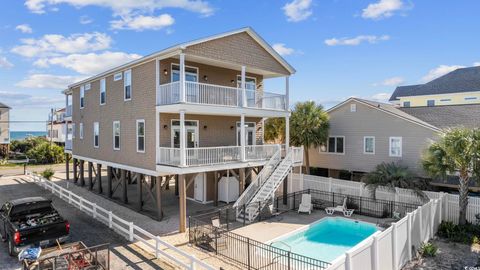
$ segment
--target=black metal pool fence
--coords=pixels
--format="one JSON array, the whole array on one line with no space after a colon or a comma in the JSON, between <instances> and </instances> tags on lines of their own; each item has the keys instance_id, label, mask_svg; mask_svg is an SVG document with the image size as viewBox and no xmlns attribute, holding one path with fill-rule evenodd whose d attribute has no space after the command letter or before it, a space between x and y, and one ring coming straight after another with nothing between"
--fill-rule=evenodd
<instances>
[{"instance_id":1,"label":"black metal pool fence","mask_svg":"<svg viewBox=\"0 0 480 270\"><path fill-rule=\"evenodd\" d=\"M286 245L285 249L275 247L232 232L229 230L280 215L282 212L296 210L301 202L302 194L311 194L312 202L314 209L321 209L342 205L346 196L347 199L347 209L354 209L355 214L378 218L392 218L396 212L401 216L416 209L420 205L348 195L311 189L308 189L277 197L273 200L266 201L248 205L239 206L239 208L258 207L260 214L253 220L249 222L247 217L237 218L237 210L243 210L230 207L224 207L211 212L189 217L189 242L201 248L227 258L249 269L276 269L280 270L299 269L312 269L317 270L326 269L330 263L291 252ZM218 219L218 224L213 225L212 220Z\"/></svg>"}]
</instances>

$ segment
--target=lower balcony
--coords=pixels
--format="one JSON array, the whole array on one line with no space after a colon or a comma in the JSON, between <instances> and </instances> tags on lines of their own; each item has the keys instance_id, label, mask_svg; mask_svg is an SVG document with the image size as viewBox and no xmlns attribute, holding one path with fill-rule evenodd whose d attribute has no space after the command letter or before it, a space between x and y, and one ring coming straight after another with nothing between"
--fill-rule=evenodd
<instances>
[{"instance_id":1,"label":"lower balcony","mask_svg":"<svg viewBox=\"0 0 480 270\"><path fill-rule=\"evenodd\" d=\"M245 153L243 158L241 146L202 147L190 148L185 149L185 164L182 166L180 148L160 147L157 153L157 164L162 165L181 167L206 166L213 165L219 165L223 164L244 162L261 161L269 160L276 152L280 150L280 145L272 144L270 145L261 145L245 146Z\"/></svg>"}]
</instances>

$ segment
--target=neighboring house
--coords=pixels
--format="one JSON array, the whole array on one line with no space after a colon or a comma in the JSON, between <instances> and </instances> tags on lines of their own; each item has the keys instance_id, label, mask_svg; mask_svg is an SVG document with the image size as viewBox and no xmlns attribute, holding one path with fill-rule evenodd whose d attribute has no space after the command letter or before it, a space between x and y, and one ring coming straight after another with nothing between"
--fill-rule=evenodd
<instances>
[{"instance_id":1,"label":"neighboring house","mask_svg":"<svg viewBox=\"0 0 480 270\"><path fill-rule=\"evenodd\" d=\"M460 68L429 82L424 84L404 86L398 86L395 90L390 99L391 102L402 107L411 107L451 105L476 104L480 104L480 66L476 67Z\"/></svg>"},{"instance_id":2,"label":"neighboring house","mask_svg":"<svg viewBox=\"0 0 480 270\"><path fill-rule=\"evenodd\" d=\"M47 140L51 140L51 141L61 145L65 144L67 134L66 130L68 122L65 117L66 113L66 108L58 109L53 111L53 116L51 112L46 126L47 136L46 135Z\"/></svg>"},{"instance_id":3,"label":"neighboring house","mask_svg":"<svg viewBox=\"0 0 480 270\"><path fill-rule=\"evenodd\" d=\"M10 107L2 103L0 103L0 156L4 157L8 155L9 150L10 138Z\"/></svg>"},{"instance_id":4,"label":"neighboring house","mask_svg":"<svg viewBox=\"0 0 480 270\"><path fill-rule=\"evenodd\" d=\"M71 108L71 116L67 112L67 119L72 119L72 123L68 125L66 152L74 157L74 180L83 179L84 162L97 164L97 172L102 167L107 169L109 185L113 179L125 183L125 178L135 174L138 179L149 177L151 183L161 183L163 176L175 176L179 192L180 230L185 230L186 197L196 202L205 203L218 200L218 180L224 176L237 177L241 194L246 185L246 179L254 170L258 173L281 146L263 144L263 121L269 117L283 117L289 120L289 77L296 71L256 33L250 27L180 44L152 54L71 85L65 90L67 107ZM264 79L285 77L285 90L281 93L271 93L264 89ZM126 192L122 195L124 203L128 201ZM157 217L161 218L161 209L159 205Z\"/></svg>"}]
</instances>

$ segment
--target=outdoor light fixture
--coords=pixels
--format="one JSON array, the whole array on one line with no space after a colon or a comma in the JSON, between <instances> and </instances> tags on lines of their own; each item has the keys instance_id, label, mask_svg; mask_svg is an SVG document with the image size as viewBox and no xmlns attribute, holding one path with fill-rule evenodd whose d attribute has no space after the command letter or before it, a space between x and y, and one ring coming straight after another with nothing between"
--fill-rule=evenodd
<instances>
[{"instance_id":1,"label":"outdoor light fixture","mask_svg":"<svg viewBox=\"0 0 480 270\"><path fill-rule=\"evenodd\" d=\"M164 125L163 128L166 129L168 128L168 125Z\"/></svg>"},{"instance_id":2,"label":"outdoor light fixture","mask_svg":"<svg viewBox=\"0 0 480 270\"><path fill-rule=\"evenodd\" d=\"M207 129L207 125L203 125L205 126L202 128Z\"/></svg>"},{"instance_id":3,"label":"outdoor light fixture","mask_svg":"<svg viewBox=\"0 0 480 270\"><path fill-rule=\"evenodd\" d=\"M203 76L204 81L208 81L208 76L206 75Z\"/></svg>"},{"instance_id":4,"label":"outdoor light fixture","mask_svg":"<svg viewBox=\"0 0 480 270\"><path fill-rule=\"evenodd\" d=\"M234 80L231 80L231 81L232 86L235 82Z\"/></svg>"},{"instance_id":5,"label":"outdoor light fixture","mask_svg":"<svg viewBox=\"0 0 480 270\"><path fill-rule=\"evenodd\" d=\"M230 126L230 129L233 130L234 128L234 126Z\"/></svg>"},{"instance_id":6,"label":"outdoor light fixture","mask_svg":"<svg viewBox=\"0 0 480 270\"><path fill-rule=\"evenodd\" d=\"M166 77L168 74L168 73L167 69L164 69L163 72Z\"/></svg>"}]
</instances>

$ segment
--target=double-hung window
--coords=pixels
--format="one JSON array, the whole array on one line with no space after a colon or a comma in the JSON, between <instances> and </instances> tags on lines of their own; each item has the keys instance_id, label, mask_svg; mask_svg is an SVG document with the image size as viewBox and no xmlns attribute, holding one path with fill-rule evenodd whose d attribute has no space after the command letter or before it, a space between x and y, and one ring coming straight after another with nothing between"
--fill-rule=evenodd
<instances>
[{"instance_id":1,"label":"double-hung window","mask_svg":"<svg viewBox=\"0 0 480 270\"><path fill-rule=\"evenodd\" d=\"M120 121L114 121L113 124L113 149L116 150L120 150Z\"/></svg>"},{"instance_id":2,"label":"double-hung window","mask_svg":"<svg viewBox=\"0 0 480 270\"><path fill-rule=\"evenodd\" d=\"M85 94L85 89L83 85L81 86L80 87L80 109L83 109L85 104L84 96Z\"/></svg>"},{"instance_id":3,"label":"double-hung window","mask_svg":"<svg viewBox=\"0 0 480 270\"><path fill-rule=\"evenodd\" d=\"M79 126L79 135L80 139L83 139L84 136L83 123L80 123Z\"/></svg>"},{"instance_id":4,"label":"double-hung window","mask_svg":"<svg viewBox=\"0 0 480 270\"><path fill-rule=\"evenodd\" d=\"M136 121L136 138L137 136L136 142L137 148L137 152L141 152L141 153L145 152L145 121L142 119Z\"/></svg>"},{"instance_id":5,"label":"double-hung window","mask_svg":"<svg viewBox=\"0 0 480 270\"><path fill-rule=\"evenodd\" d=\"M389 156L392 157L401 157L402 155L402 137L390 137L389 140Z\"/></svg>"},{"instance_id":6,"label":"double-hung window","mask_svg":"<svg viewBox=\"0 0 480 270\"><path fill-rule=\"evenodd\" d=\"M131 78L131 70L128 70L124 72L124 100L131 100L132 96Z\"/></svg>"},{"instance_id":7,"label":"double-hung window","mask_svg":"<svg viewBox=\"0 0 480 270\"><path fill-rule=\"evenodd\" d=\"M100 80L100 105L104 105L106 102L106 82L105 78L104 78Z\"/></svg>"},{"instance_id":8,"label":"double-hung window","mask_svg":"<svg viewBox=\"0 0 480 270\"><path fill-rule=\"evenodd\" d=\"M365 136L364 139L364 154L375 154L375 137L371 136Z\"/></svg>"},{"instance_id":9,"label":"double-hung window","mask_svg":"<svg viewBox=\"0 0 480 270\"><path fill-rule=\"evenodd\" d=\"M345 137L343 136L330 136L328 139L326 146L324 145L320 147L320 151L323 152L333 153L342 154L345 152L345 147L344 143L345 141Z\"/></svg>"},{"instance_id":10,"label":"double-hung window","mask_svg":"<svg viewBox=\"0 0 480 270\"><path fill-rule=\"evenodd\" d=\"M99 147L99 124L98 122L94 122L94 128L93 126L94 132L93 131L94 136L93 140L94 144L94 147L97 148Z\"/></svg>"}]
</instances>

